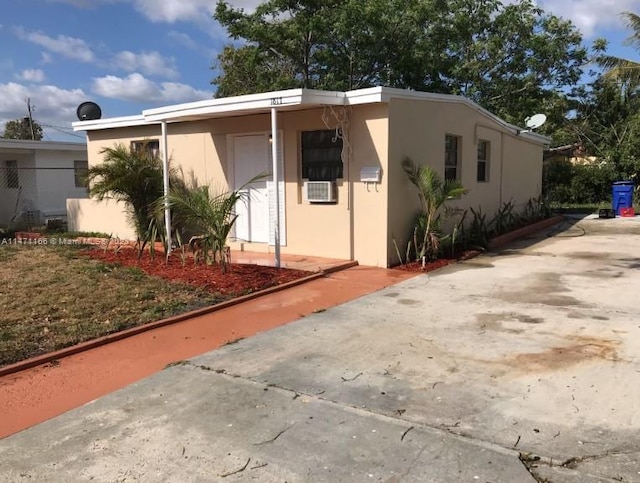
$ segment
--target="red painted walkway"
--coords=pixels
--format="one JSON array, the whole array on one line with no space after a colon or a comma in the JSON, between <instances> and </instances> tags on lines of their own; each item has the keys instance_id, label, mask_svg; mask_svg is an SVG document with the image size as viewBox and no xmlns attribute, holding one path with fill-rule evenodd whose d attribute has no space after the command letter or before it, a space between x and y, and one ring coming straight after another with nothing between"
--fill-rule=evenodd
<instances>
[{"instance_id":1,"label":"red painted walkway","mask_svg":"<svg viewBox=\"0 0 640 483\"><path fill-rule=\"evenodd\" d=\"M369 267L354 267L302 285L271 294L228 308L140 334L77 354L63 358L58 361L0 378L0 439L114 391L163 369L169 363L197 356L239 338L244 338L298 319L302 316L346 302L414 276L407 272Z\"/></svg>"}]
</instances>

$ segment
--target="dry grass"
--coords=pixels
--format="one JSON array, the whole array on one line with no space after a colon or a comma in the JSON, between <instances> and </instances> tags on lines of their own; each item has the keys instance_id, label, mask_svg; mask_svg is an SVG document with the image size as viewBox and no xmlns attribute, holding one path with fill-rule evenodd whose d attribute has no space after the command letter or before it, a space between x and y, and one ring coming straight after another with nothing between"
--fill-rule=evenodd
<instances>
[{"instance_id":1,"label":"dry grass","mask_svg":"<svg viewBox=\"0 0 640 483\"><path fill-rule=\"evenodd\" d=\"M138 269L106 265L102 262L79 256L77 247L65 246L58 247L1 245L0 253L0 366L59 349L101 336L219 302L221 297L198 289L148 276Z\"/></svg>"}]
</instances>

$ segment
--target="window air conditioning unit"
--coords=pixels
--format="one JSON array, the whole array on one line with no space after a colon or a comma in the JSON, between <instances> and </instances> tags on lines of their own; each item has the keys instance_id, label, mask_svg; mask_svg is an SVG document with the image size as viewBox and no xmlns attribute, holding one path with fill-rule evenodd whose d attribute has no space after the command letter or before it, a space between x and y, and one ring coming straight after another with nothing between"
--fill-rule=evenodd
<instances>
[{"instance_id":1,"label":"window air conditioning unit","mask_svg":"<svg viewBox=\"0 0 640 483\"><path fill-rule=\"evenodd\" d=\"M336 201L336 186L334 181L305 181L304 186L307 201L311 203L330 203Z\"/></svg>"}]
</instances>

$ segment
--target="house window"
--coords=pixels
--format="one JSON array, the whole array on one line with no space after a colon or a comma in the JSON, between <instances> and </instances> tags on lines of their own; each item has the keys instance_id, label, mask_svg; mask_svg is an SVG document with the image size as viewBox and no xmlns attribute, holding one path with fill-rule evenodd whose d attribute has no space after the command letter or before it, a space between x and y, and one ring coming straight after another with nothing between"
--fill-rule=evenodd
<instances>
[{"instance_id":1,"label":"house window","mask_svg":"<svg viewBox=\"0 0 640 483\"><path fill-rule=\"evenodd\" d=\"M5 162L6 180L6 184L7 188L19 188L19 180L18 169L16 160L7 160Z\"/></svg>"},{"instance_id":2,"label":"house window","mask_svg":"<svg viewBox=\"0 0 640 483\"><path fill-rule=\"evenodd\" d=\"M88 161L76 160L74 162L74 171L75 187L80 188L87 188L87 183L86 176L88 172Z\"/></svg>"},{"instance_id":3,"label":"house window","mask_svg":"<svg viewBox=\"0 0 640 483\"><path fill-rule=\"evenodd\" d=\"M138 153L143 152L143 151L152 156L158 156L159 152L159 140L145 139L147 140L135 141L131 141L131 151Z\"/></svg>"},{"instance_id":4,"label":"house window","mask_svg":"<svg viewBox=\"0 0 640 483\"><path fill-rule=\"evenodd\" d=\"M342 160L343 140L336 130L318 130L316 131L308 131L302 132L302 177L311 181L332 181L343 177L343 164Z\"/></svg>"},{"instance_id":5,"label":"house window","mask_svg":"<svg viewBox=\"0 0 640 483\"><path fill-rule=\"evenodd\" d=\"M458 180L460 175L458 167L459 163L459 137L451 135L446 135L445 140L445 180Z\"/></svg>"},{"instance_id":6,"label":"house window","mask_svg":"<svg viewBox=\"0 0 640 483\"><path fill-rule=\"evenodd\" d=\"M490 142L485 140L481 140L478 142L477 163L477 182L485 182L489 181L489 171L490 149Z\"/></svg>"}]
</instances>

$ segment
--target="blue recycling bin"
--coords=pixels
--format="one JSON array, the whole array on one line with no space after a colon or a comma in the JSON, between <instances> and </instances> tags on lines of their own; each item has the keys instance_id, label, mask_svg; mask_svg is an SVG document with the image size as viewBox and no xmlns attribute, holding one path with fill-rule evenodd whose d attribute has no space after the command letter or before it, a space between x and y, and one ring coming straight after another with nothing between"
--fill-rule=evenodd
<instances>
[{"instance_id":1,"label":"blue recycling bin","mask_svg":"<svg viewBox=\"0 0 640 483\"><path fill-rule=\"evenodd\" d=\"M633 207L633 203L634 183L630 181L620 181L618 182L614 182L612 186L613 193L612 202L612 207L616 215L620 217L620 210L623 208L628 208Z\"/></svg>"}]
</instances>

